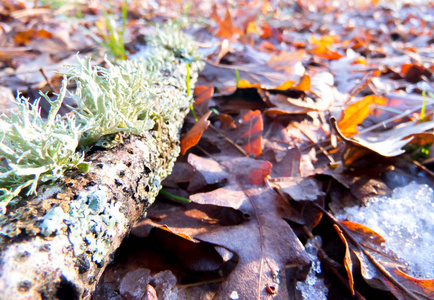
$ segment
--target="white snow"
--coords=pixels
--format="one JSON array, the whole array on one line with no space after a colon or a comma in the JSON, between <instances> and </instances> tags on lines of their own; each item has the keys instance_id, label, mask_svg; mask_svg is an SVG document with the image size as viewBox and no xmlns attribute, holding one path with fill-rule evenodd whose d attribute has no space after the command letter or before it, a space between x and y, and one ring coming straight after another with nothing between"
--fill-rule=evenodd
<instances>
[{"instance_id":1,"label":"white snow","mask_svg":"<svg viewBox=\"0 0 434 300\"><path fill-rule=\"evenodd\" d=\"M311 267L307 276L306 280L303 282L299 281L296 285L296 289L300 291L304 300L327 300L328 289L324 284L324 280L316 276L321 273L321 265L319 260L317 256L318 248L315 243L321 244L321 240L318 235L315 239L311 239L306 243L305 248L306 252L308 253L311 260Z\"/></svg>"},{"instance_id":2,"label":"white snow","mask_svg":"<svg viewBox=\"0 0 434 300\"><path fill-rule=\"evenodd\" d=\"M434 278L434 196L433 189L426 185L421 185L413 182L406 186L394 189L391 196L384 196L372 198L366 206L346 208L335 216L340 220L348 219L350 221L362 224L375 231L385 238L386 242L385 245L388 250L392 250L401 259L408 264L411 276L418 278Z\"/></svg>"}]
</instances>

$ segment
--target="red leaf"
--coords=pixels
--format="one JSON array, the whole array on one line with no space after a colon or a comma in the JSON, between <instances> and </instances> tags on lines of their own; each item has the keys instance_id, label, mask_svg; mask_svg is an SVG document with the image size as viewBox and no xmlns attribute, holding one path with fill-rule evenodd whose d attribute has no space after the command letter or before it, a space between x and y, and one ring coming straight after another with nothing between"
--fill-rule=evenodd
<instances>
[{"instance_id":1,"label":"red leaf","mask_svg":"<svg viewBox=\"0 0 434 300\"><path fill-rule=\"evenodd\" d=\"M206 130L210 123L211 122L207 120L210 115L213 112L209 111L206 115L202 116L199 120L182 139L181 142L181 155L184 155L188 149L189 149L196 145L199 141L204 131Z\"/></svg>"},{"instance_id":2,"label":"red leaf","mask_svg":"<svg viewBox=\"0 0 434 300\"><path fill-rule=\"evenodd\" d=\"M244 125L247 130L241 135L242 139L247 137L247 144L242 147L247 151L247 152L256 156L260 155L262 152L262 137L263 125L261 113L258 109L257 111L250 111L244 115L242 120Z\"/></svg>"},{"instance_id":3,"label":"red leaf","mask_svg":"<svg viewBox=\"0 0 434 300\"><path fill-rule=\"evenodd\" d=\"M202 86L196 86L194 92L195 100L196 101L192 104L197 105L211 98L214 92L214 87Z\"/></svg>"}]
</instances>

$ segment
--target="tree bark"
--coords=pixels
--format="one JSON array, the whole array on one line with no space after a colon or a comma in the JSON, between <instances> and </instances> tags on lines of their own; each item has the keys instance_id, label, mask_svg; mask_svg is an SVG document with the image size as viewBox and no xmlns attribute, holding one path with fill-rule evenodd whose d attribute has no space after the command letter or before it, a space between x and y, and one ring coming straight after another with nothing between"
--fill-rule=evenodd
<instances>
[{"instance_id":1,"label":"tree bark","mask_svg":"<svg viewBox=\"0 0 434 300\"><path fill-rule=\"evenodd\" d=\"M153 202L161 186L161 181L169 174L180 151L179 142L179 130L188 109L184 109L170 124L157 121L154 129L141 136L128 136L117 146L110 150L94 149L87 154L86 161L91 162L90 172L83 174L76 170L67 171L63 179L50 186L42 186L39 190L38 196L23 200L1 220L0 251L0 299L89 299L106 266L110 263L115 251L136 221ZM47 212L51 212L52 218L47 218Z\"/></svg>"}]
</instances>

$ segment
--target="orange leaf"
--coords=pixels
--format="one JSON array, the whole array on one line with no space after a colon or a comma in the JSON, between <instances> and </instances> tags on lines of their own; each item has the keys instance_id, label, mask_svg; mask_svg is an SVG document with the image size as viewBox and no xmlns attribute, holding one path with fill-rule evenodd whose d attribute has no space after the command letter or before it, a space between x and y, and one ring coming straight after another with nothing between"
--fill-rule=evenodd
<instances>
[{"instance_id":1,"label":"orange leaf","mask_svg":"<svg viewBox=\"0 0 434 300\"><path fill-rule=\"evenodd\" d=\"M281 51L275 47L271 42L264 40L266 41L262 41L258 47L259 50L263 52L270 53L278 53Z\"/></svg>"},{"instance_id":2,"label":"orange leaf","mask_svg":"<svg viewBox=\"0 0 434 300\"><path fill-rule=\"evenodd\" d=\"M347 228L347 229L356 233L361 237L365 239L369 240L379 245L385 242L385 240L382 236L371 229L361 224L353 222L347 221L339 221L339 223Z\"/></svg>"},{"instance_id":3,"label":"orange leaf","mask_svg":"<svg viewBox=\"0 0 434 300\"><path fill-rule=\"evenodd\" d=\"M352 271L352 263L350 250L346 239L343 234L342 230L337 226L339 225L334 224L333 228L334 227L345 246L346 250L345 249L344 264L345 268L347 272L349 286L353 296L354 294L355 296L354 285L354 281Z\"/></svg>"},{"instance_id":4,"label":"orange leaf","mask_svg":"<svg viewBox=\"0 0 434 300\"><path fill-rule=\"evenodd\" d=\"M374 103L375 104L383 106L387 104L387 98L373 95L370 95L365 97L359 101L348 106L343 113L343 118L339 121L338 125L340 129L344 136L349 136L354 134L358 132L357 127L368 115L372 113Z\"/></svg>"},{"instance_id":5,"label":"orange leaf","mask_svg":"<svg viewBox=\"0 0 434 300\"><path fill-rule=\"evenodd\" d=\"M336 60L341 58L344 57L340 54L336 52L329 49L326 49L316 48L309 51L307 52L315 54L316 56L320 58L332 60Z\"/></svg>"},{"instance_id":6,"label":"orange leaf","mask_svg":"<svg viewBox=\"0 0 434 300\"><path fill-rule=\"evenodd\" d=\"M31 28L31 29L24 31L18 31L14 38L15 41L20 44L25 44L30 43L30 41L36 37L38 37L39 32L43 31L42 30L36 31L35 29ZM46 32L45 29L44 32Z\"/></svg>"},{"instance_id":7,"label":"orange leaf","mask_svg":"<svg viewBox=\"0 0 434 300\"><path fill-rule=\"evenodd\" d=\"M430 299L434 299L434 279L420 279L414 278L408 275L400 270L396 268L392 271L396 276L398 276L399 277L401 282L407 287L412 287L412 290L417 291L418 291L422 294L423 293L427 295Z\"/></svg>"},{"instance_id":8,"label":"orange leaf","mask_svg":"<svg viewBox=\"0 0 434 300\"><path fill-rule=\"evenodd\" d=\"M192 104L196 105L202 103L202 102L211 98L214 92L214 87L202 86L196 86L194 91L194 95L196 99L194 103Z\"/></svg>"},{"instance_id":9,"label":"orange leaf","mask_svg":"<svg viewBox=\"0 0 434 300\"><path fill-rule=\"evenodd\" d=\"M196 241L186 234L182 233L178 233L172 230L166 225L161 225L163 226L156 227L162 230L164 230L178 236L187 240L191 242L197 243L197 241Z\"/></svg>"},{"instance_id":10,"label":"orange leaf","mask_svg":"<svg viewBox=\"0 0 434 300\"><path fill-rule=\"evenodd\" d=\"M277 90L281 90L284 91L289 89L292 88L293 88L295 82L291 80L289 80L287 81L278 87L274 88Z\"/></svg>"},{"instance_id":11,"label":"orange leaf","mask_svg":"<svg viewBox=\"0 0 434 300\"><path fill-rule=\"evenodd\" d=\"M331 46L336 43L339 42L339 37L335 35L324 35L326 36L322 36L320 39L316 39L313 35L310 40L311 40L312 45L316 46L317 47L309 51L309 53L312 53L321 58L333 60L335 59L339 59L343 56L336 52L330 49Z\"/></svg>"},{"instance_id":12,"label":"orange leaf","mask_svg":"<svg viewBox=\"0 0 434 300\"><path fill-rule=\"evenodd\" d=\"M303 75L301 79L297 86L294 87L295 89L303 91L310 91L311 83L311 81L309 75L305 75L307 74Z\"/></svg>"},{"instance_id":13,"label":"orange leaf","mask_svg":"<svg viewBox=\"0 0 434 300\"><path fill-rule=\"evenodd\" d=\"M223 38L228 38L232 37L234 33L242 34L241 30L234 28L231 15L229 9L226 9L226 11L224 19L220 19L216 11L216 7L214 6L212 11L211 16L218 24L219 28L216 34L214 35Z\"/></svg>"},{"instance_id":14,"label":"orange leaf","mask_svg":"<svg viewBox=\"0 0 434 300\"><path fill-rule=\"evenodd\" d=\"M42 38L47 38L45 39L51 38L52 34L50 32L43 29L39 30L38 30L36 34L38 38L39 37Z\"/></svg>"},{"instance_id":15,"label":"orange leaf","mask_svg":"<svg viewBox=\"0 0 434 300\"><path fill-rule=\"evenodd\" d=\"M260 31L256 25L257 24L253 21L252 21L250 22L249 22L246 29L246 33L255 33L259 35L260 35Z\"/></svg>"},{"instance_id":16,"label":"orange leaf","mask_svg":"<svg viewBox=\"0 0 434 300\"><path fill-rule=\"evenodd\" d=\"M364 57L360 57L351 62L351 65L355 65L358 64L362 65L367 66L367 61Z\"/></svg>"},{"instance_id":17,"label":"orange leaf","mask_svg":"<svg viewBox=\"0 0 434 300\"><path fill-rule=\"evenodd\" d=\"M316 37L312 35L310 40L312 44L316 46L325 49L323 48L328 48L339 41L339 37L336 35L326 35L322 36L318 39L314 38Z\"/></svg>"},{"instance_id":18,"label":"orange leaf","mask_svg":"<svg viewBox=\"0 0 434 300\"><path fill-rule=\"evenodd\" d=\"M241 137L247 137L248 139L247 144L242 147L247 151L247 152L256 156L260 155L262 152L262 137L263 125L261 113L258 109L255 111L250 111L243 116L243 124L248 124L248 130L241 135Z\"/></svg>"},{"instance_id":19,"label":"orange leaf","mask_svg":"<svg viewBox=\"0 0 434 300\"><path fill-rule=\"evenodd\" d=\"M204 131L206 130L210 123L211 122L207 120L210 115L213 112L209 111L208 113L202 116L199 120L187 133L182 139L181 142L181 155L184 155L188 149L189 149L196 145L199 141Z\"/></svg>"},{"instance_id":20,"label":"orange leaf","mask_svg":"<svg viewBox=\"0 0 434 300\"><path fill-rule=\"evenodd\" d=\"M261 85L256 83L252 84L246 80L242 79L243 80L240 80L238 84L238 88L241 89L252 88L261 89Z\"/></svg>"}]
</instances>

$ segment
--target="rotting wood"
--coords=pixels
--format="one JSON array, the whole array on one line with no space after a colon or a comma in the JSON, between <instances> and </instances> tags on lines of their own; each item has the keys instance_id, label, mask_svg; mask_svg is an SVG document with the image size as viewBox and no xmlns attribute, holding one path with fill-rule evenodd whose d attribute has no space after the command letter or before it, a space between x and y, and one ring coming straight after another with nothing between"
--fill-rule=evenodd
<instances>
[{"instance_id":1,"label":"rotting wood","mask_svg":"<svg viewBox=\"0 0 434 300\"><path fill-rule=\"evenodd\" d=\"M0 299L89 299L106 266L110 264L116 250L135 222L153 202L161 187L162 180L169 174L180 151L179 140L179 132L189 108L185 103L180 107L170 107L176 111L170 119L161 117L155 119L154 128L139 135L116 134L122 140L117 146L107 149L96 146L86 154L85 160L90 163L90 170L84 174L76 169L66 171L61 179L50 185L43 185L38 188L38 196L26 197L0 217ZM185 61L175 70L176 76L181 76ZM166 87L178 93L185 91L185 87L173 87ZM200 67L196 66L192 75L194 81Z\"/></svg>"}]
</instances>

